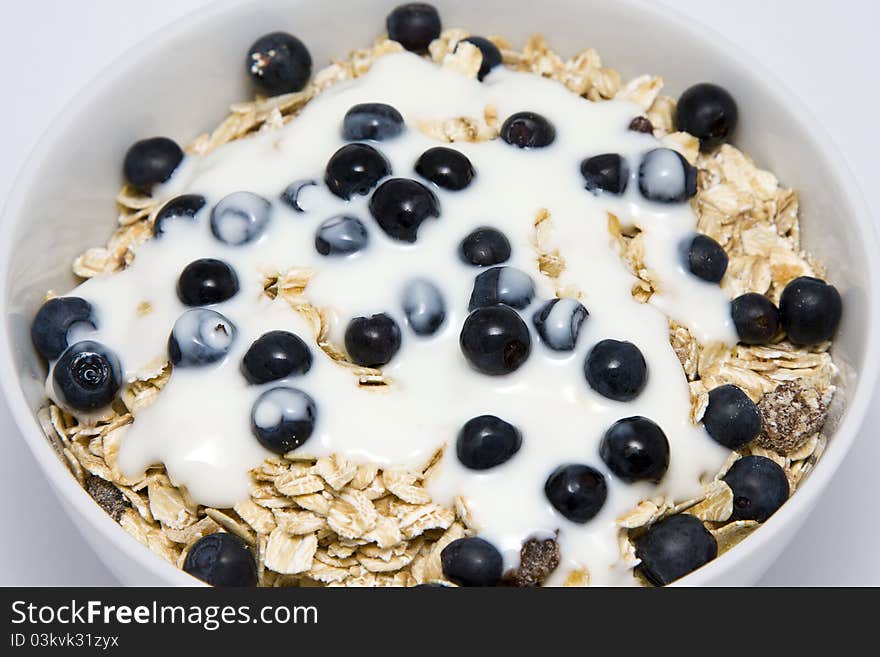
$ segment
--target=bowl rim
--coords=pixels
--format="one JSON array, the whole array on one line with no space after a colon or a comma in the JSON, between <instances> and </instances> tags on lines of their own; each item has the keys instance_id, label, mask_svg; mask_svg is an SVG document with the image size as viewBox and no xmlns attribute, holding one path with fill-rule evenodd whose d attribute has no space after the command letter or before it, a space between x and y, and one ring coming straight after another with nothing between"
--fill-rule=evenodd
<instances>
[{"instance_id":1,"label":"bowl rim","mask_svg":"<svg viewBox=\"0 0 880 657\"><path fill-rule=\"evenodd\" d=\"M36 144L15 179L0 218L0 270L5 278L12 248L12 232L23 220L21 209L25 198L37 181L35 175L58 139L103 90L111 87L140 65L141 60L163 49L178 36L197 29L199 25L246 5L259 4L262 0L224 0L194 10L140 40L111 61L65 103ZM830 439L820 467L816 468L793 496L759 530L718 558L676 582L672 586L698 586L709 584L721 573L734 570L785 532L795 533L840 466L859 433L880 375L880 332L869 330L860 380L856 393L845 406L845 415ZM808 133L828 163L835 179L829 182L844 189L849 203L844 213L863 237L866 251L880 252L877 225L873 222L864 197L841 151L798 96L791 91L757 59L711 28L671 8L644 0L617 0L659 23L676 23L678 29L688 31L695 40L724 52L726 57L738 59L750 86L758 86L780 106L792 109L801 129ZM82 533L87 527L97 533L100 539L126 555L163 584L191 586L203 584L135 540L106 514L69 472L35 420L17 378L3 377L0 386L18 430L63 503L75 507L86 523L86 528L72 518ZM0 323L0 369L16 371L11 338L5 316ZM869 312L867 326L880 326L880 285L868 289ZM868 257L869 281L880 280L880 263ZM8 299L8 279L0 285L0 307L5 315Z\"/></svg>"}]
</instances>

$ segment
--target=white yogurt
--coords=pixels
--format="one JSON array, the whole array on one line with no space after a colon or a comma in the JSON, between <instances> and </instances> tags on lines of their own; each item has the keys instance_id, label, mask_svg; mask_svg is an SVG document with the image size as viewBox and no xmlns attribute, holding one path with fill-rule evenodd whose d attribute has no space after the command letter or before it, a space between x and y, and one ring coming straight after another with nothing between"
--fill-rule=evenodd
<instances>
[{"instance_id":1,"label":"white yogurt","mask_svg":"<svg viewBox=\"0 0 880 657\"><path fill-rule=\"evenodd\" d=\"M337 453L386 466L422 465L443 443L451 446L429 488L436 501L449 505L457 494L468 499L483 536L500 548L508 566L515 565L524 539L558 534L563 562L554 581L576 566L587 565L595 584L631 583L631 574L620 565L614 519L645 498L660 494L681 500L700 492L699 476L716 471L728 453L689 421L688 383L668 340L668 317L688 326L700 340L734 341L727 300L721 290L688 274L680 261L679 244L695 230L696 219L688 203L661 206L641 199L635 179L621 198L587 193L578 166L585 157L608 152L621 153L636 171L640 155L658 145L652 136L626 130L639 108L625 101L590 102L539 76L496 68L481 84L405 52L381 58L366 76L323 93L286 127L223 146L206 157L189 157L162 191L199 193L209 200L196 222L169 222L164 236L141 247L133 264L121 273L93 278L71 292L93 303L101 326L93 336L117 352L128 380L165 360L169 330L185 308L175 294L176 279L187 263L199 258L223 259L237 271L241 291L230 300L213 307L235 323L239 332L225 361L203 368L176 369L155 404L139 413L123 438L119 457L125 473L134 477L150 465L164 463L171 478L202 504L227 507L248 496L248 471L269 455L250 433L252 403L268 386L249 386L239 371L240 360L252 341L268 330L290 330L312 344L314 363L310 373L287 382L311 395L319 409L315 433L298 451L315 456ZM387 238L369 214L365 196L346 202L317 187L304 189L300 214L275 200L294 179L322 179L327 159L342 145L341 120L351 105L364 102L388 102L400 111L409 127L400 137L375 145L390 161L395 176L413 177L417 156L437 143L415 129L418 121L455 116L481 117L487 105L495 105L501 118L522 110L536 111L553 122L558 136L552 147L526 151L498 141L452 144L469 157L478 173L464 192L437 190L442 216L424 222L415 245ZM465 265L457 257L458 242L477 226L495 226L511 240L513 254L508 264L529 273L537 287L535 301L522 313L528 324L541 303L555 296L555 284L539 273L531 237L536 213L543 207L551 212L554 242L567 263L560 284L576 286L589 313L573 353L551 352L533 332L533 354L518 371L503 377L487 377L469 369L457 342L478 268ZM387 391L358 389L355 377L316 347L308 324L282 300L271 301L262 294L264 271L311 266L317 272L305 293L312 304L333 309L338 320L333 332L338 342L350 317L386 312L396 319L404 332L401 350L383 372L395 382ZM624 484L610 475L598 455L598 441L616 419L644 414L662 427L671 445L670 469L660 484ZM644 391L632 403L613 402L592 391L584 379L583 362L592 345L604 338L633 341L644 353L650 374ZM559 464L584 462L606 473L608 500L597 517L580 526L554 512L543 492L544 480ZM486 472L467 471L455 458L456 433L469 418L492 413L520 428L523 446L509 462ZM217 242L209 229L209 209L228 193L250 191L274 201L267 232L255 242L235 247ZM644 231L647 266L661 279L661 290L647 306L631 298L634 278L621 263L607 229L607 211ZM417 278L431 280L446 301L446 320L434 337L417 337L406 324L401 302L405 284ZM368 247L350 257L323 257L314 248L314 234L321 222L341 213L361 219L369 231ZM278 409L258 409L258 422L263 422ZM137 312L144 300L153 308L146 316Z\"/></svg>"}]
</instances>

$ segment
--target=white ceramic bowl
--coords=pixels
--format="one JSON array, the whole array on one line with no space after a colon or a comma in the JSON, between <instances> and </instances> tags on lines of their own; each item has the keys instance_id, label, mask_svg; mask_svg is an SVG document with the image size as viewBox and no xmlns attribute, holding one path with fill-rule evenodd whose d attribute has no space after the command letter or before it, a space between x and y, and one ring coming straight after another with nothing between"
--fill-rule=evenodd
<instances>
[{"instance_id":1,"label":"white ceramic bowl","mask_svg":"<svg viewBox=\"0 0 880 657\"><path fill-rule=\"evenodd\" d=\"M215 5L173 25L134 48L91 83L55 121L28 162L8 200L0 231L0 310L0 370L17 375L2 377L3 389L19 429L74 522L120 581L129 585L192 585L195 581L136 542L114 523L75 481L42 434L34 415L43 402L43 368L30 345L29 323L46 289L69 290L74 284L69 263L83 248L104 243L113 226L114 198L121 183L121 162L127 148L135 139L162 133L183 142L218 123L229 104L250 96L242 58L253 39L266 32L282 28L304 39L319 68L330 58L370 42L384 27L384 18L395 0L247 0ZM681 581L685 585L746 585L754 583L779 554L806 517L857 436L880 367L880 315L877 235L851 175L821 128L761 66L704 27L640 0L544 0L538 5L526 0L435 0L446 26L463 26L476 33L502 34L517 43L539 30L564 54L591 46L626 77L648 72L662 75L672 95L699 81L714 81L728 88L739 101L742 117L735 143L801 193L804 245L829 266L829 278L843 293L845 314L833 352L847 382L829 446L816 471L797 492L758 532L723 556Z\"/></svg>"}]
</instances>

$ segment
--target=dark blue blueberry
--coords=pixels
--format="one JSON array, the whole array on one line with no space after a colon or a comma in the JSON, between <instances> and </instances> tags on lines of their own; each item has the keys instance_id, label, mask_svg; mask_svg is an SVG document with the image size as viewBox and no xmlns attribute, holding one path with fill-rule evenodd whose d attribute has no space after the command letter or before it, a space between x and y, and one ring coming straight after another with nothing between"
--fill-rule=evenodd
<instances>
[{"instance_id":1,"label":"dark blue blueberry","mask_svg":"<svg viewBox=\"0 0 880 657\"><path fill-rule=\"evenodd\" d=\"M342 147L333 154L329 160L325 172L325 182L329 190L335 195L346 200L355 195L367 195L378 183L383 178L391 174L391 169L390 165L383 155L370 145L361 143L352 143Z\"/></svg>"},{"instance_id":2,"label":"dark blue blueberry","mask_svg":"<svg viewBox=\"0 0 880 657\"><path fill-rule=\"evenodd\" d=\"M483 415L468 420L457 435L456 450L459 461L467 468L474 470L486 470L505 463L517 453L522 443L521 433L515 426L495 416Z\"/></svg>"},{"instance_id":3,"label":"dark blue blueberry","mask_svg":"<svg viewBox=\"0 0 880 657\"><path fill-rule=\"evenodd\" d=\"M172 364L179 367L201 366L217 362L226 356L237 334L236 327L224 316L213 310L201 308L185 311L175 323L168 341L168 353Z\"/></svg>"},{"instance_id":4,"label":"dark blue blueberry","mask_svg":"<svg viewBox=\"0 0 880 657\"><path fill-rule=\"evenodd\" d=\"M254 403L251 415L251 426L253 434L263 447L277 454L284 454L299 447L308 440L313 433L317 419L317 410L314 400L306 393L296 388L281 386L264 391Z\"/></svg>"},{"instance_id":5,"label":"dark blue blueberry","mask_svg":"<svg viewBox=\"0 0 880 657\"><path fill-rule=\"evenodd\" d=\"M355 105L349 109L343 120L343 138L348 141L355 141L370 140L381 141L393 138L401 134L404 129L404 120L398 110L389 105L381 103L363 103Z\"/></svg>"},{"instance_id":6,"label":"dark blue blueberry","mask_svg":"<svg viewBox=\"0 0 880 657\"><path fill-rule=\"evenodd\" d=\"M365 225L357 218L346 215L339 215L330 218L321 223L316 233L315 240L315 247L319 254L327 256L342 256L354 254L366 248L368 243L368 234Z\"/></svg>"},{"instance_id":7,"label":"dark blue blueberry","mask_svg":"<svg viewBox=\"0 0 880 657\"><path fill-rule=\"evenodd\" d=\"M74 344L64 351L52 369L53 389L65 406L81 411L93 411L104 407L111 403L120 389L122 373L119 361L114 353L101 344L91 341L82 341Z\"/></svg>"},{"instance_id":8,"label":"dark blue blueberry","mask_svg":"<svg viewBox=\"0 0 880 657\"><path fill-rule=\"evenodd\" d=\"M517 313L507 306L497 305L478 309L470 313L465 320L460 335L460 347L465 357L472 366L481 373L489 375L506 375L518 369L529 357L531 350L531 338L529 329Z\"/></svg>"},{"instance_id":9,"label":"dark blue blueberry","mask_svg":"<svg viewBox=\"0 0 880 657\"><path fill-rule=\"evenodd\" d=\"M31 336L32 342L38 353L47 360L55 360L68 346L68 332L75 324L84 324L96 329L96 322L91 304L80 297L58 297L49 300L44 303L36 314L31 327Z\"/></svg>"},{"instance_id":10,"label":"dark blue blueberry","mask_svg":"<svg viewBox=\"0 0 880 657\"><path fill-rule=\"evenodd\" d=\"M779 306L782 326L791 342L801 345L813 345L832 339L839 325L842 313L842 300L836 288L819 279L808 277L799 277L788 283L782 293Z\"/></svg>"},{"instance_id":11,"label":"dark blue blueberry","mask_svg":"<svg viewBox=\"0 0 880 657\"><path fill-rule=\"evenodd\" d=\"M630 401L639 395L647 381L647 366L641 351L630 342L607 339L596 344L589 353L585 362L584 371L589 385L597 392L607 398L618 401Z\"/></svg>"},{"instance_id":12,"label":"dark blue blueberry","mask_svg":"<svg viewBox=\"0 0 880 657\"><path fill-rule=\"evenodd\" d=\"M168 221L179 219L193 220L198 212L206 205L206 201L205 197L197 194L185 194L173 198L163 205L156 215L153 226L153 233L154 237L158 237L164 233Z\"/></svg>"},{"instance_id":13,"label":"dark blue blueberry","mask_svg":"<svg viewBox=\"0 0 880 657\"><path fill-rule=\"evenodd\" d=\"M462 587L492 587L498 585L501 579L503 568L503 560L499 551L489 542L478 537L468 537L454 540L441 551L441 561L443 574L446 579Z\"/></svg>"},{"instance_id":14,"label":"dark blue blueberry","mask_svg":"<svg viewBox=\"0 0 880 657\"><path fill-rule=\"evenodd\" d=\"M670 451L668 440L662 429L654 422L644 417L635 416L619 420L607 430L600 445L600 457L612 473L620 479L629 483L640 481L650 481L658 484L665 474L669 465Z\"/></svg>"},{"instance_id":15,"label":"dark blue blueberry","mask_svg":"<svg viewBox=\"0 0 880 657\"><path fill-rule=\"evenodd\" d=\"M734 494L732 520L752 520L763 522L776 512L789 497L790 493L789 481L784 470L773 460L761 456L752 455L742 457L733 464L723 478Z\"/></svg>"},{"instance_id":16,"label":"dark blue blueberry","mask_svg":"<svg viewBox=\"0 0 880 657\"><path fill-rule=\"evenodd\" d=\"M639 188L641 193L646 199L661 203L678 203L683 202L695 195L697 190L697 170L680 154L672 149L664 148L657 148L646 153L643 158L638 172Z\"/></svg>"},{"instance_id":17,"label":"dark blue blueberry","mask_svg":"<svg viewBox=\"0 0 880 657\"><path fill-rule=\"evenodd\" d=\"M434 334L444 322L446 317L446 305L442 294L435 284L426 279L418 278L409 282L404 289L402 297L402 308L410 327L417 335L426 336Z\"/></svg>"},{"instance_id":18,"label":"dark blue blueberry","mask_svg":"<svg viewBox=\"0 0 880 657\"><path fill-rule=\"evenodd\" d=\"M503 304L518 309L525 309L531 302L535 293L533 281L525 272L510 266L500 266L491 268L479 274L475 279L474 285L469 304L469 310L499 304Z\"/></svg>"},{"instance_id":19,"label":"dark blue blueberry","mask_svg":"<svg viewBox=\"0 0 880 657\"><path fill-rule=\"evenodd\" d=\"M585 181L585 188L594 193L604 192L616 195L622 195L626 190L629 180L630 172L628 163L620 154L609 153L591 157L582 161L580 169Z\"/></svg>"},{"instance_id":20,"label":"dark blue blueberry","mask_svg":"<svg viewBox=\"0 0 880 657\"><path fill-rule=\"evenodd\" d=\"M604 476L593 467L581 464L567 464L558 467L547 479L544 489L546 497L559 513L572 522L583 524L595 517L604 505L607 495L607 486Z\"/></svg>"},{"instance_id":21,"label":"dark blue blueberry","mask_svg":"<svg viewBox=\"0 0 880 657\"><path fill-rule=\"evenodd\" d=\"M387 314L382 313L366 317L358 317L351 320L348 325L345 332L345 345L349 356L354 363L366 367L380 367L391 361L401 346L401 334L397 323Z\"/></svg>"},{"instance_id":22,"label":"dark blue blueberry","mask_svg":"<svg viewBox=\"0 0 880 657\"><path fill-rule=\"evenodd\" d=\"M189 306L200 306L223 302L234 296L239 291L239 284L237 276L233 268L226 263L220 260L206 258L194 261L185 267L179 278L177 286L177 294L183 304Z\"/></svg>"},{"instance_id":23,"label":"dark blue blueberry","mask_svg":"<svg viewBox=\"0 0 880 657\"><path fill-rule=\"evenodd\" d=\"M471 36L462 40L475 46L480 50L482 57L482 61L477 76L481 82L489 72L494 68L502 64L502 55L498 47L488 39L478 36Z\"/></svg>"},{"instance_id":24,"label":"dark blue blueberry","mask_svg":"<svg viewBox=\"0 0 880 657\"><path fill-rule=\"evenodd\" d=\"M148 193L154 184L166 182L177 168L185 155L176 142L165 137L155 137L136 142L130 147L125 156L123 166L124 175L129 184Z\"/></svg>"},{"instance_id":25,"label":"dark blue blueberry","mask_svg":"<svg viewBox=\"0 0 880 657\"><path fill-rule=\"evenodd\" d=\"M726 272L729 258L722 246L709 236L697 233L685 246L685 254L686 266L692 274L701 279L713 283L719 283Z\"/></svg>"},{"instance_id":26,"label":"dark blue blueberry","mask_svg":"<svg viewBox=\"0 0 880 657\"><path fill-rule=\"evenodd\" d=\"M740 342L751 345L765 345L771 342L779 330L779 312L775 305L765 296L757 293L747 293L738 297L731 302L731 314Z\"/></svg>"},{"instance_id":27,"label":"dark blue blueberry","mask_svg":"<svg viewBox=\"0 0 880 657\"><path fill-rule=\"evenodd\" d=\"M440 217L439 201L433 192L419 182L409 179L395 178L382 183L374 192L369 202L370 212L387 235L398 240L411 243L416 241L421 224L429 217Z\"/></svg>"},{"instance_id":28,"label":"dark blue blueberry","mask_svg":"<svg viewBox=\"0 0 880 657\"><path fill-rule=\"evenodd\" d=\"M701 150L710 151L728 140L736 128L738 117L738 107L732 96L722 87L708 83L701 83L688 88L681 96L677 104L675 120L677 130L689 133L699 139Z\"/></svg>"},{"instance_id":29,"label":"dark blue blueberry","mask_svg":"<svg viewBox=\"0 0 880 657\"><path fill-rule=\"evenodd\" d=\"M475 175L474 169L469 159L459 151L445 147L433 147L424 152L416 162L415 169L418 174L442 188L453 191L458 191L467 187Z\"/></svg>"},{"instance_id":30,"label":"dark blue blueberry","mask_svg":"<svg viewBox=\"0 0 880 657\"><path fill-rule=\"evenodd\" d=\"M577 300L568 298L557 299L546 302L533 316L533 323L543 343L555 351L572 351L575 347L579 333L583 323L589 314L586 308Z\"/></svg>"},{"instance_id":31,"label":"dark blue blueberry","mask_svg":"<svg viewBox=\"0 0 880 657\"><path fill-rule=\"evenodd\" d=\"M292 376L302 376L310 370L312 363L312 354L305 342L294 334L286 331L276 330L265 333L253 342L243 357L241 367L243 375L251 384L262 384Z\"/></svg>"},{"instance_id":32,"label":"dark blue blueberry","mask_svg":"<svg viewBox=\"0 0 880 657\"><path fill-rule=\"evenodd\" d=\"M184 562L183 570L193 576L213 586L220 587L255 587L257 583L257 571L254 557L246 542L240 537L229 533L219 532L199 538L189 550Z\"/></svg>"},{"instance_id":33,"label":"dark blue blueberry","mask_svg":"<svg viewBox=\"0 0 880 657\"><path fill-rule=\"evenodd\" d=\"M491 227L479 227L462 240L459 250L459 256L466 263L479 266L490 266L500 264L507 261L511 255L511 246L509 241L503 233Z\"/></svg>"},{"instance_id":34,"label":"dark blue blueberry","mask_svg":"<svg viewBox=\"0 0 880 657\"><path fill-rule=\"evenodd\" d=\"M421 54L426 53L431 42L440 36L442 27L438 11L432 6L425 3L408 3L396 7L386 18L386 28L389 38L400 43L406 50Z\"/></svg>"},{"instance_id":35,"label":"dark blue blueberry","mask_svg":"<svg viewBox=\"0 0 880 657\"><path fill-rule=\"evenodd\" d=\"M211 230L214 236L223 243L236 246L251 242L259 238L267 228L271 217L271 205L268 200L254 193L242 191L230 194L225 197L212 209L210 221Z\"/></svg>"},{"instance_id":36,"label":"dark blue blueberry","mask_svg":"<svg viewBox=\"0 0 880 657\"><path fill-rule=\"evenodd\" d=\"M637 569L648 581L656 586L664 586L690 573L717 557L717 544L715 538L696 517L685 514L677 514L654 524L636 542L636 555L641 561Z\"/></svg>"},{"instance_id":37,"label":"dark blue blueberry","mask_svg":"<svg viewBox=\"0 0 880 657\"><path fill-rule=\"evenodd\" d=\"M301 199L304 190L310 187L316 187L318 182L311 179L302 179L289 184L282 193L280 198L283 203L298 213L303 213L307 210L302 206Z\"/></svg>"},{"instance_id":38,"label":"dark blue blueberry","mask_svg":"<svg viewBox=\"0 0 880 657\"><path fill-rule=\"evenodd\" d=\"M761 430L762 422L760 413L757 407L741 389L731 384L725 384L710 391L708 395L708 403L703 418L703 424L708 434L718 443L732 450L739 449L753 440Z\"/></svg>"},{"instance_id":39,"label":"dark blue blueberry","mask_svg":"<svg viewBox=\"0 0 880 657\"><path fill-rule=\"evenodd\" d=\"M536 113L527 111L516 113L507 118L501 127L500 136L507 143L520 148L539 148L546 147L554 142L556 135L555 127L544 117Z\"/></svg>"},{"instance_id":40,"label":"dark blue blueberry","mask_svg":"<svg viewBox=\"0 0 880 657\"><path fill-rule=\"evenodd\" d=\"M300 91L307 83L311 76L312 60L309 51L299 39L287 33L278 31L264 35L252 44L247 53L246 67L252 80L271 96Z\"/></svg>"}]
</instances>

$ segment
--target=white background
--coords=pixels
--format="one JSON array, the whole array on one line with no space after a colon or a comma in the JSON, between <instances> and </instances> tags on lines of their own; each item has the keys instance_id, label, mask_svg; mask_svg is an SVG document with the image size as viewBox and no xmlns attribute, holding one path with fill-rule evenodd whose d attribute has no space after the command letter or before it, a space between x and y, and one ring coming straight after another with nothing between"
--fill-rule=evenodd
<instances>
[{"instance_id":1,"label":"white background","mask_svg":"<svg viewBox=\"0 0 880 657\"><path fill-rule=\"evenodd\" d=\"M880 151L880 82L876 26L880 19L880 4L872 0L838 0L834 3L796 0L739 0L735 3L700 0L666 0L666 4L721 32L761 60L800 98L824 125L844 152L876 218L880 216L877 156ZM170 22L203 5L209 0L42 0L38 2L3 0L0 10L0 75L3 91L0 103L0 204L5 197L19 168L46 126L76 91L133 44ZM863 433L807 524L762 581L766 585L880 585L880 570L875 564L880 536L877 507L880 442L876 429L880 422L880 398L878 394ZM114 585L115 580L79 536L55 500L25 444L18 436L4 403L0 402L0 515L4 532L0 545L0 585ZM382 29L382 16L375 16L377 32ZM662 61L657 62L657 72L662 74Z\"/></svg>"}]
</instances>

